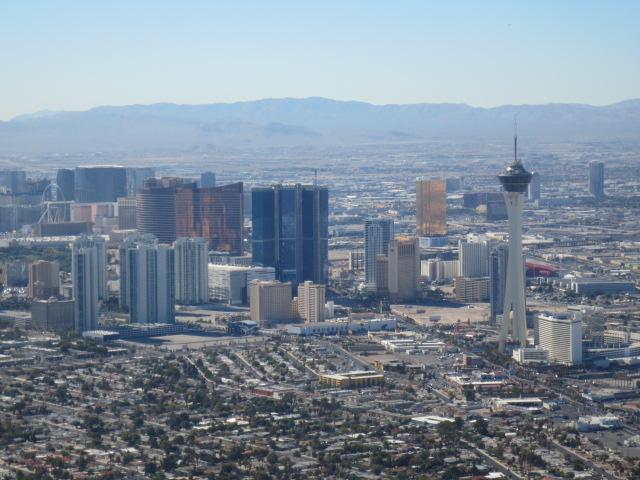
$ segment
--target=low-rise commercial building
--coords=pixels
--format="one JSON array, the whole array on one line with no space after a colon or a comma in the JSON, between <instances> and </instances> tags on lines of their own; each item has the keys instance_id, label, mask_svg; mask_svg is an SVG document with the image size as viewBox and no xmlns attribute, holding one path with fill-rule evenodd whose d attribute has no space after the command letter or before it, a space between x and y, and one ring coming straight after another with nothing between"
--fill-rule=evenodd
<instances>
[{"instance_id":1,"label":"low-rise commercial building","mask_svg":"<svg viewBox=\"0 0 640 480\"><path fill-rule=\"evenodd\" d=\"M418 373L423 369L418 365L397 360L377 360L373 363L375 368L381 371L387 371L405 373Z\"/></svg>"},{"instance_id":2,"label":"low-rise commercial building","mask_svg":"<svg viewBox=\"0 0 640 480\"><path fill-rule=\"evenodd\" d=\"M574 424L579 432L585 432L603 430L608 430L618 428L621 426L619 418L609 412L606 416L601 416L579 417L578 421Z\"/></svg>"},{"instance_id":3,"label":"low-rise commercial building","mask_svg":"<svg viewBox=\"0 0 640 480\"><path fill-rule=\"evenodd\" d=\"M395 319L376 319L354 322L325 322L298 324L286 325L286 332L293 335L307 336L314 335L333 335L356 334L365 333L371 331L395 331L397 323Z\"/></svg>"},{"instance_id":4,"label":"low-rise commercial building","mask_svg":"<svg viewBox=\"0 0 640 480\"><path fill-rule=\"evenodd\" d=\"M532 397L528 398L494 398L490 399L489 403L491 407L498 411L508 411L533 412L541 411L543 408L543 401L539 398Z\"/></svg>"},{"instance_id":5,"label":"low-rise commercial building","mask_svg":"<svg viewBox=\"0 0 640 480\"><path fill-rule=\"evenodd\" d=\"M512 356L518 363L527 364L540 364L549 362L549 351L543 348L539 347L529 347L527 348L520 348L514 350Z\"/></svg>"},{"instance_id":6,"label":"low-rise commercial building","mask_svg":"<svg viewBox=\"0 0 640 480\"><path fill-rule=\"evenodd\" d=\"M324 375L319 375L319 382L323 384L338 388L358 388L379 385L384 383L384 375L376 372L362 371L355 371L336 374Z\"/></svg>"}]
</instances>

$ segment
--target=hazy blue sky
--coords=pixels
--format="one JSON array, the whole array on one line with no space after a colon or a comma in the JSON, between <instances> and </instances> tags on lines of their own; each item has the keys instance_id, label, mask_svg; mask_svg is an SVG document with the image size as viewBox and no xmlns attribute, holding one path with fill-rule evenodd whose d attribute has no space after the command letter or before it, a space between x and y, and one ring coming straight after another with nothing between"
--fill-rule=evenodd
<instances>
[{"instance_id":1,"label":"hazy blue sky","mask_svg":"<svg viewBox=\"0 0 640 480\"><path fill-rule=\"evenodd\" d=\"M433 1L324 1L104 0L4 0L0 2L0 119L7 120L20 114L44 110L82 110L101 105L148 104L162 102L197 104L241 101L267 98L320 96L342 100L356 100L374 103L466 103L473 106L489 107L506 104L579 103L603 105L640 97L640 0Z\"/></svg>"}]
</instances>

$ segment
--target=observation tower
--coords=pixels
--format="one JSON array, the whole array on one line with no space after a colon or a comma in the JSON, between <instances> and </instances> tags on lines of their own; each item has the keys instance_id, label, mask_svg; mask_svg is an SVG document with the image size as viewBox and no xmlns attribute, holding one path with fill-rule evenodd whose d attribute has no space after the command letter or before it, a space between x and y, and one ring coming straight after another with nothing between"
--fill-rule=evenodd
<instances>
[{"instance_id":1,"label":"observation tower","mask_svg":"<svg viewBox=\"0 0 640 480\"><path fill-rule=\"evenodd\" d=\"M499 347L499 352L504 353L510 326L511 326L511 342L526 348L527 336L525 301L525 281L524 262L522 246L522 216L524 196L532 177L531 173L526 170L517 156L517 133L514 137L514 160L504 173L497 175L505 191L504 195L507 209L509 229L508 242L508 255L504 304Z\"/></svg>"}]
</instances>

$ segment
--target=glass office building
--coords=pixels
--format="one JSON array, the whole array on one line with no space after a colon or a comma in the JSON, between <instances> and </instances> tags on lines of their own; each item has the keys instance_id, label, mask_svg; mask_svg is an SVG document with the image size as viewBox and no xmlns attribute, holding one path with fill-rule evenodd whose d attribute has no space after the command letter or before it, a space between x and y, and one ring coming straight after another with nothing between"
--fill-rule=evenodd
<instances>
[{"instance_id":1,"label":"glass office building","mask_svg":"<svg viewBox=\"0 0 640 480\"><path fill-rule=\"evenodd\" d=\"M277 185L266 187L253 187L252 192L253 249L253 260L255 265L267 267L275 267L277 281L290 282L295 286L305 281L312 281L318 284L326 284L328 280L328 191L326 187L296 184L297 185Z\"/></svg>"}]
</instances>

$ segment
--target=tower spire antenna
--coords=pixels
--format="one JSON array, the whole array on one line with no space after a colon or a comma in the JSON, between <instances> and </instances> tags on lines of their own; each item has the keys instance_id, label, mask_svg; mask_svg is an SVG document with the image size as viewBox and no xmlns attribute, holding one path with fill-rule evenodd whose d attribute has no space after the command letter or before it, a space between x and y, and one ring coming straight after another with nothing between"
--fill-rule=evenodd
<instances>
[{"instance_id":1,"label":"tower spire antenna","mask_svg":"<svg viewBox=\"0 0 640 480\"><path fill-rule=\"evenodd\" d=\"M517 114L514 118L514 164L518 164L517 149Z\"/></svg>"}]
</instances>

